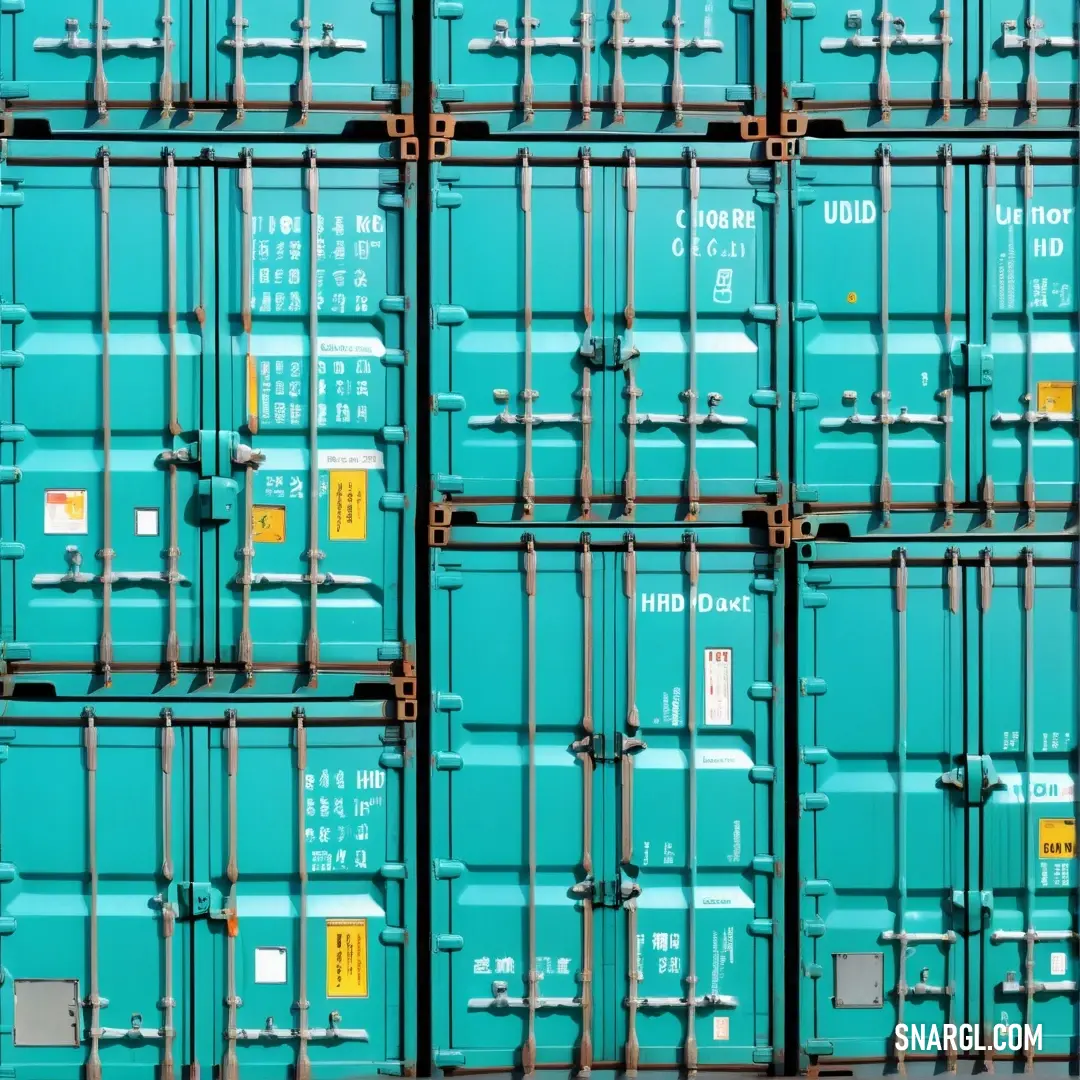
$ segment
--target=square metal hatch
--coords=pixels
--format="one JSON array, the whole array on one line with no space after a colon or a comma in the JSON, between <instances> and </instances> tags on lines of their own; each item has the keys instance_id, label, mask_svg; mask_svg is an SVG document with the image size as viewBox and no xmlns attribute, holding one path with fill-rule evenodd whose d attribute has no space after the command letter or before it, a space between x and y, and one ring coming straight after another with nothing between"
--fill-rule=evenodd
<instances>
[{"instance_id":1,"label":"square metal hatch","mask_svg":"<svg viewBox=\"0 0 1080 1080\"><path fill-rule=\"evenodd\" d=\"M883 980L883 952L864 953L833 953L835 990L834 1007L838 1009L879 1009L884 1007Z\"/></svg>"},{"instance_id":2,"label":"square metal hatch","mask_svg":"<svg viewBox=\"0 0 1080 1080\"><path fill-rule=\"evenodd\" d=\"M15 1046L40 1047L78 1047L80 1043L80 1006L77 980L15 979L14 984L15 1009L14 1042Z\"/></svg>"}]
</instances>

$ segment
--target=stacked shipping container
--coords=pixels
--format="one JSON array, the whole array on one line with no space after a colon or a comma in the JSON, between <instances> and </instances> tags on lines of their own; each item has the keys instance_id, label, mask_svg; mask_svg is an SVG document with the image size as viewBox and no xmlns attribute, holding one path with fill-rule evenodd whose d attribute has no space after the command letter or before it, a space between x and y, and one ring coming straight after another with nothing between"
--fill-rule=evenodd
<instances>
[{"instance_id":1,"label":"stacked shipping container","mask_svg":"<svg viewBox=\"0 0 1080 1080\"><path fill-rule=\"evenodd\" d=\"M42 1076L260 1074L325 1080L375 1074L891 1073L998 1067L1047 1069L1076 1062L1077 431L1077 38L1076 15L987 2L921 13L794 3L571 3L557 11L438 0L413 46L413 12L397 0L208 0L198 3L1 3L0 83L9 134L0 164L0 633L5 725L0 731L0 1070ZM922 1050L897 1037L897 1025L968 1025L990 1044L995 1024L1043 1025L1041 1046ZM430 477L418 530L430 580L413 590L419 445Z\"/></svg>"}]
</instances>

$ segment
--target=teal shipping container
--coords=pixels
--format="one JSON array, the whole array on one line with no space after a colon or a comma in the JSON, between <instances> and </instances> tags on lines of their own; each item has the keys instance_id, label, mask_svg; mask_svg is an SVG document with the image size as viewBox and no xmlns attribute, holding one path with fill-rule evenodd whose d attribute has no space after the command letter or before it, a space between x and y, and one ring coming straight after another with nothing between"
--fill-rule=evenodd
<instances>
[{"instance_id":1,"label":"teal shipping container","mask_svg":"<svg viewBox=\"0 0 1080 1080\"><path fill-rule=\"evenodd\" d=\"M9 703L0 733L0 832L4 858L0 880L3 980L0 984L0 1062L7 1073L30 1078L134 1077L237 1076L347 1078L359 1075L415 1075L414 726L397 724L380 703L299 708L279 704L227 710L188 703L158 713L152 705L116 720L105 709L28 711Z\"/></svg>"},{"instance_id":2,"label":"teal shipping container","mask_svg":"<svg viewBox=\"0 0 1080 1080\"><path fill-rule=\"evenodd\" d=\"M649 522L718 521L741 524L747 512L772 520L785 515L787 360L778 319L788 275L777 259L786 248L787 211L776 203L781 166L766 162L754 144L712 145L680 150L653 142L625 149L544 144L543 150L489 143L463 143L432 169L431 342L433 524L462 509L481 523L512 520Z\"/></svg>"},{"instance_id":3,"label":"teal shipping container","mask_svg":"<svg viewBox=\"0 0 1080 1080\"><path fill-rule=\"evenodd\" d=\"M195 689L350 697L358 683L381 683L375 695L414 697L413 491L415 167L390 160L386 146L212 148L13 141L3 164L2 331L0 478L0 627L6 694L50 697L175 695Z\"/></svg>"},{"instance_id":4,"label":"teal shipping container","mask_svg":"<svg viewBox=\"0 0 1080 1080\"><path fill-rule=\"evenodd\" d=\"M1080 251L1077 143L1062 141L983 143L897 142L810 139L792 168L793 497L798 513L815 517L795 524L795 536L812 537L822 521L838 522L854 534L889 527L904 534L991 527L1003 532L1024 528L1050 534L1074 525L1080 446L1077 441L1077 328Z\"/></svg>"},{"instance_id":5,"label":"teal shipping container","mask_svg":"<svg viewBox=\"0 0 1080 1080\"><path fill-rule=\"evenodd\" d=\"M946 132L966 130L976 137L981 130L1067 131L1076 123L1079 27L1074 6L1060 2L1036 4L1036 0L946 0L933 4L873 4L854 10L846 0L784 0L782 40L783 135L804 135L808 122L824 119L841 122L846 131Z\"/></svg>"},{"instance_id":6,"label":"teal shipping container","mask_svg":"<svg viewBox=\"0 0 1080 1080\"><path fill-rule=\"evenodd\" d=\"M522 139L533 133L576 135L597 132L629 137L645 134L702 135L715 123L739 124L747 138L765 137L766 3L762 0L729 0L686 5L650 0L619 0L599 5L590 0L537 4L529 0L437 0L432 4L431 67L433 109L458 120L481 124L492 134L511 132Z\"/></svg>"},{"instance_id":7,"label":"teal shipping container","mask_svg":"<svg viewBox=\"0 0 1080 1080\"><path fill-rule=\"evenodd\" d=\"M797 544L800 1001L799 1032L801 1063L828 1075L926 1073L996 1065L998 1075L1025 1072L1045 1077L1075 1067L1077 1042L1076 819L1078 681L1077 544L1033 537L1025 543L987 538L980 542L811 543ZM942 1033L946 1024L958 1025L960 1039L991 1048L920 1050L897 1035L897 1025ZM1033 1037L1010 1038L1003 1046L995 1029L1028 1024Z\"/></svg>"},{"instance_id":8,"label":"teal shipping container","mask_svg":"<svg viewBox=\"0 0 1080 1080\"><path fill-rule=\"evenodd\" d=\"M781 565L774 552L749 548L746 530L643 529L619 535L607 530L571 535L566 528L518 529L492 527L457 530L453 546L432 552L431 854L432 858L432 1049L435 1068L467 1071L620 1070L768 1069L783 1062L783 591Z\"/></svg>"},{"instance_id":9,"label":"teal shipping container","mask_svg":"<svg viewBox=\"0 0 1080 1080\"><path fill-rule=\"evenodd\" d=\"M341 134L366 121L383 122L386 114L412 113L412 7L408 0L246 0L4 0L0 12L0 97L15 120L31 118L45 122L54 133L71 133L100 129L115 137L125 132L189 130L251 134L262 132Z\"/></svg>"}]
</instances>

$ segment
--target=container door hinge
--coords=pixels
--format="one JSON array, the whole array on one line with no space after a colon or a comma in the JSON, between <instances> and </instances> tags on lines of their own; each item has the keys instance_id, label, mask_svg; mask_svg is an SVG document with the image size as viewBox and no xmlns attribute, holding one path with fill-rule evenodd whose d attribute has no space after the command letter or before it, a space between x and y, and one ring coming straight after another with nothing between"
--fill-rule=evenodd
<instances>
[{"instance_id":1,"label":"container door hinge","mask_svg":"<svg viewBox=\"0 0 1080 1080\"><path fill-rule=\"evenodd\" d=\"M446 413L463 411L466 405L465 395L454 393L435 393L431 399L431 413Z\"/></svg>"},{"instance_id":2,"label":"container door hinge","mask_svg":"<svg viewBox=\"0 0 1080 1080\"><path fill-rule=\"evenodd\" d=\"M824 920L817 916L813 916L803 920L801 925L804 936L811 938L818 938L824 936L826 929Z\"/></svg>"},{"instance_id":3,"label":"container door hinge","mask_svg":"<svg viewBox=\"0 0 1080 1080\"><path fill-rule=\"evenodd\" d=\"M954 921L963 932L973 934L981 932L985 919L993 913L993 894L991 890L977 891L954 890L952 894Z\"/></svg>"},{"instance_id":4,"label":"container door hinge","mask_svg":"<svg viewBox=\"0 0 1080 1080\"><path fill-rule=\"evenodd\" d=\"M799 679L799 688L801 696L821 696L827 693L827 686L826 681L818 677L804 677Z\"/></svg>"},{"instance_id":5,"label":"container door hinge","mask_svg":"<svg viewBox=\"0 0 1080 1080\"><path fill-rule=\"evenodd\" d=\"M594 906L616 909L621 908L624 904L640 895L641 889L637 883L630 881L611 880L598 882L589 876L571 888L572 892L579 896L590 895Z\"/></svg>"},{"instance_id":6,"label":"container door hinge","mask_svg":"<svg viewBox=\"0 0 1080 1080\"><path fill-rule=\"evenodd\" d=\"M463 1051L440 1050L435 1050L433 1056L433 1063L437 1066L443 1068L459 1068L466 1066L466 1056Z\"/></svg>"},{"instance_id":7,"label":"container door hinge","mask_svg":"<svg viewBox=\"0 0 1080 1080\"><path fill-rule=\"evenodd\" d=\"M964 792L966 805L971 806L981 805L995 788L1004 787L1004 783L998 775L989 755L965 755L964 764L941 775L940 779L943 785L953 786Z\"/></svg>"},{"instance_id":8,"label":"container door hinge","mask_svg":"<svg viewBox=\"0 0 1080 1080\"><path fill-rule=\"evenodd\" d=\"M834 1051L832 1042L820 1039L810 1039L804 1045L804 1050L807 1055L818 1057L833 1055Z\"/></svg>"},{"instance_id":9,"label":"container door hinge","mask_svg":"<svg viewBox=\"0 0 1080 1080\"><path fill-rule=\"evenodd\" d=\"M792 412L816 409L821 404L818 395L808 392L801 393L797 392L792 394Z\"/></svg>"},{"instance_id":10,"label":"container door hinge","mask_svg":"<svg viewBox=\"0 0 1080 1080\"><path fill-rule=\"evenodd\" d=\"M448 934L438 934L433 936L432 941L432 948L433 952L454 952L459 951L463 948L464 942L462 935Z\"/></svg>"},{"instance_id":11,"label":"container door hinge","mask_svg":"<svg viewBox=\"0 0 1080 1080\"><path fill-rule=\"evenodd\" d=\"M462 476L454 474L435 473L433 480L433 488L441 494L451 495L456 494L464 494L464 480Z\"/></svg>"},{"instance_id":12,"label":"container door hinge","mask_svg":"<svg viewBox=\"0 0 1080 1080\"><path fill-rule=\"evenodd\" d=\"M994 367L994 358L985 345L981 344L963 343L961 347L962 363L962 374L966 381L967 388L972 391L986 390L993 385Z\"/></svg>"},{"instance_id":13,"label":"container door hinge","mask_svg":"<svg viewBox=\"0 0 1080 1080\"><path fill-rule=\"evenodd\" d=\"M591 757L594 763L619 762L624 755L645 749L646 745L643 740L626 736L617 732L613 738L600 734L594 734L573 742L569 748L576 753L586 753Z\"/></svg>"}]
</instances>

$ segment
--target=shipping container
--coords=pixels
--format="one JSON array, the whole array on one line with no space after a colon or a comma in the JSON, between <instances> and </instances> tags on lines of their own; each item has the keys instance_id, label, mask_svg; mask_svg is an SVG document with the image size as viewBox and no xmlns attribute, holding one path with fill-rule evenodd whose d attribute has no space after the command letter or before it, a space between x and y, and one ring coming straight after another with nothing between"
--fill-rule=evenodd
<instances>
[{"instance_id":1,"label":"shipping container","mask_svg":"<svg viewBox=\"0 0 1080 1080\"><path fill-rule=\"evenodd\" d=\"M1078 685L1077 544L1033 538L1025 544L1010 541L813 543L799 544L798 671L800 950L801 993L799 1031L802 1065L872 1074L986 1061L986 1051L905 1049L895 1030L900 1023L928 1034L931 1025L962 1024L997 1056L999 1025L1041 1027L1041 1041L1001 1055L997 1072L1046 1071L1075 1058L1078 1035L1075 830Z\"/></svg>"},{"instance_id":2,"label":"shipping container","mask_svg":"<svg viewBox=\"0 0 1080 1080\"><path fill-rule=\"evenodd\" d=\"M431 68L433 107L454 120L482 124L486 133L608 134L630 136L643 134L704 135L715 122L740 125L747 138L764 137L766 58L766 3L762 0L729 0L721 4L690 5L692 12L659 0L637 0L630 11L622 0L598 6L586 0L532 6L531 0L517 0L511 5L501 0L438 0L432 5Z\"/></svg>"},{"instance_id":3,"label":"shipping container","mask_svg":"<svg viewBox=\"0 0 1080 1080\"><path fill-rule=\"evenodd\" d=\"M947 0L931 5L885 4L852 9L846 0L793 1L784 4L782 51L783 135L804 135L809 121L840 121L846 131L921 131L994 130L1067 131L1077 118L1078 28L1075 9L1061 2L1036 6L1036 0Z\"/></svg>"},{"instance_id":4,"label":"shipping container","mask_svg":"<svg viewBox=\"0 0 1080 1080\"><path fill-rule=\"evenodd\" d=\"M396 724L383 705L197 707L130 709L118 717L73 704L34 714L25 703L9 703L0 734L0 835L4 856L0 878L0 955L2 959L0 1061L9 1075L76 1080L84 1076L176 1077L194 1075L313 1076L337 1080L364 1074L415 1075L414 726Z\"/></svg>"},{"instance_id":5,"label":"shipping container","mask_svg":"<svg viewBox=\"0 0 1080 1080\"><path fill-rule=\"evenodd\" d=\"M777 322L786 270L775 261L785 246L787 212L778 211L776 191L780 166L766 163L753 145L711 145L699 152L645 144L619 151L564 145L537 151L488 143L455 144L454 158L433 165L431 281L433 324L431 345L433 522L462 509L481 523L519 519L543 521L742 521L747 511L783 517L787 491L779 463L786 461L786 359Z\"/></svg>"},{"instance_id":6,"label":"shipping container","mask_svg":"<svg viewBox=\"0 0 1080 1080\"><path fill-rule=\"evenodd\" d=\"M822 520L838 522L854 534L887 527L910 533L953 527L959 532L986 526L1056 532L1074 526L1079 449L1076 424L1078 273L1077 142L967 143L806 140L802 157L791 165L794 425L793 496L797 513L815 515L816 522L796 522L795 535L812 536Z\"/></svg>"},{"instance_id":7,"label":"shipping container","mask_svg":"<svg viewBox=\"0 0 1080 1080\"><path fill-rule=\"evenodd\" d=\"M572 536L564 526L508 536L509 528L463 529L452 547L432 552L432 647L431 787L433 1060L436 1067L468 1071L552 1069L723 1068L763 1069L783 1061L783 586L777 553L747 546L746 530L645 529L623 534L607 529Z\"/></svg>"},{"instance_id":8,"label":"shipping container","mask_svg":"<svg viewBox=\"0 0 1080 1080\"><path fill-rule=\"evenodd\" d=\"M244 133L279 132L339 134L367 121L382 125L386 113L412 114L412 7L408 0L373 0L360 4L337 0L201 0L109 0L4 0L0 19L1 95L16 121L30 118L46 122L56 134L101 128L114 135L149 130L161 135L176 129Z\"/></svg>"},{"instance_id":9,"label":"shipping container","mask_svg":"<svg viewBox=\"0 0 1080 1080\"><path fill-rule=\"evenodd\" d=\"M3 226L8 239L0 255L3 332L0 464L0 623L7 693L46 696L174 694L200 688L284 696L294 692L349 697L358 683L378 682L409 699L414 655L413 496L415 166L388 161L386 147L160 149L155 145L12 141L3 166Z\"/></svg>"}]
</instances>

